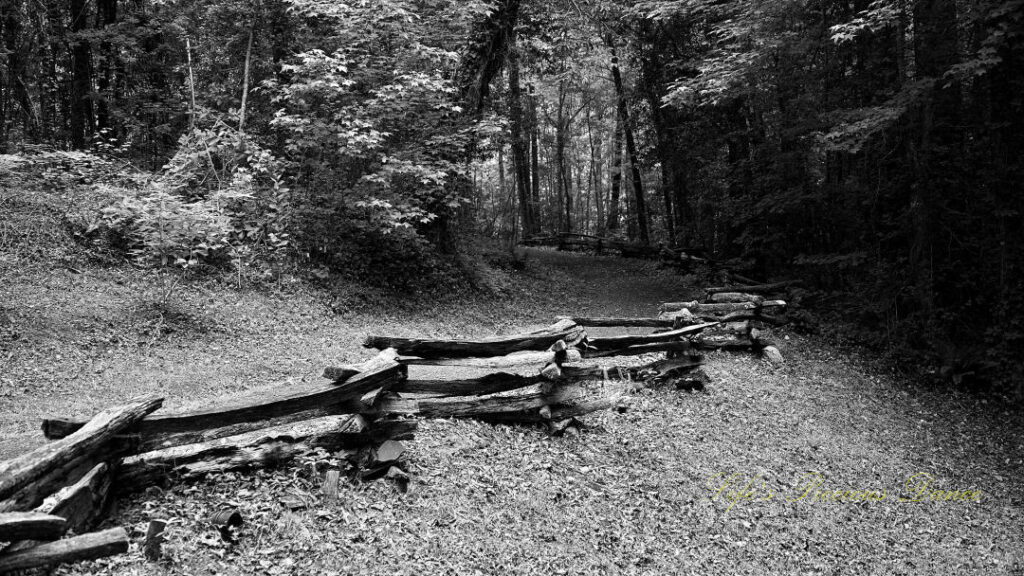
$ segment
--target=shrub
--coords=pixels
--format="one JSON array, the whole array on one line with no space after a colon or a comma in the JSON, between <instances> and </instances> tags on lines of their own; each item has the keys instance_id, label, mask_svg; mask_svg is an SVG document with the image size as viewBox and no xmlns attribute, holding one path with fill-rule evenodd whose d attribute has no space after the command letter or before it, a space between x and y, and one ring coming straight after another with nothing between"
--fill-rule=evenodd
<instances>
[{"instance_id":1,"label":"shrub","mask_svg":"<svg viewBox=\"0 0 1024 576\"><path fill-rule=\"evenodd\" d=\"M197 128L181 137L178 150L157 178L146 184L138 192L126 192L117 202L102 209L101 224L137 263L149 266L191 267L201 264L220 266L245 254L266 254L282 249L289 244L289 189L283 185L283 165L274 156L219 120L214 120L210 128Z\"/></svg>"}]
</instances>

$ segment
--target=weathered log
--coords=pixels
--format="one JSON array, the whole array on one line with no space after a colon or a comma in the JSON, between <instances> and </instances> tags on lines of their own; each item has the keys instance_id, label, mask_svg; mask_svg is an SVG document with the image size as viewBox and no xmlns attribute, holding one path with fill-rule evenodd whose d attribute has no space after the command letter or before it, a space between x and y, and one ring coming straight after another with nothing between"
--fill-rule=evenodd
<instances>
[{"instance_id":1,"label":"weathered log","mask_svg":"<svg viewBox=\"0 0 1024 576\"><path fill-rule=\"evenodd\" d=\"M783 289L793 285L802 284L802 280L797 279L771 283L746 286L714 287L707 288L706 292L710 294L733 292L756 293L769 293Z\"/></svg>"},{"instance_id":2,"label":"weathered log","mask_svg":"<svg viewBox=\"0 0 1024 576\"><path fill-rule=\"evenodd\" d=\"M740 350L759 350L763 344L752 338L744 336L727 335L701 335L693 339L694 348L703 349Z\"/></svg>"},{"instance_id":3,"label":"weathered log","mask_svg":"<svg viewBox=\"0 0 1024 576\"><path fill-rule=\"evenodd\" d=\"M7 499L15 495L18 491L35 482L49 473L81 458L90 456L100 450L116 435L137 422L161 406L163 398L149 396L134 400L126 405L101 412L80 427L77 431L61 440L47 444L13 459L0 463L0 500Z\"/></svg>"},{"instance_id":4,"label":"weathered log","mask_svg":"<svg viewBox=\"0 0 1024 576\"><path fill-rule=\"evenodd\" d=\"M36 510L65 518L69 529L75 532L80 532L89 528L102 514L107 503L112 477L111 465L101 462L94 467L75 484L63 488L45 500Z\"/></svg>"},{"instance_id":5,"label":"weathered log","mask_svg":"<svg viewBox=\"0 0 1024 576\"><path fill-rule=\"evenodd\" d=\"M738 321L734 322L723 322L703 332L704 335L726 335L749 336L753 327L749 321Z\"/></svg>"},{"instance_id":6,"label":"weathered log","mask_svg":"<svg viewBox=\"0 0 1024 576\"><path fill-rule=\"evenodd\" d=\"M336 384L340 384L357 374L367 372L373 372L392 363L397 361L398 353L392 348L387 348L371 359L361 363L351 364L325 368L323 375L326 378L333 380Z\"/></svg>"},{"instance_id":7,"label":"weathered log","mask_svg":"<svg viewBox=\"0 0 1024 576\"><path fill-rule=\"evenodd\" d=\"M716 322L695 325L658 333L642 335L629 335L605 337L591 337L585 341L587 346L599 350L624 348L631 346L676 341L687 336L698 333L707 328L717 325Z\"/></svg>"},{"instance_id":8,"label":"weathered log","mask_svg":"<svg viewBox=\"0 0 1024 576\"><path fill-rule=\"evenodd\" d=\"M740 311L761 310L767 308L775 308L786 307L786 302L779 300L767 300L759 304L748 302L707 304L694 301L682 302L668 302L661 304L659 310L663 312L670 311L675 311L685 309L696 315L714 314L719 315Z\"/></svg>"},{"instance_id":9,"label":"weathered log","mask_svg":"<svg viewBox=\"0 0 1024 576\"><path fill-rule=\"evenodd\" d=\"M596 350L586 349L580 352L583 358L594 358L618 356L628 356L639 355L657 352L686 352L690 350L691 346L688 340L683 341L655 343L638 345L615 349L603 350Z\"/></svg>"},{"instance_id":10,"label":"weathered log","mask_svg":"<svg viewBox=\"0 0 1024 576\"><path fill-rule=\"evenodd\" d=\"M363 411L360 407L351 405L354 399L340 405L331 405L326 407L303 411L261 421L243 423L200 431L169 434L157 433L145 436L135 435L132 443L135 453L147 452L189 444L196 444L290 423L338 414L359 414ZM396 434L405 435L415 431L415 423L406 421L397 425L391 421L374 422L368 430L358 433L347 434L344 438L345 445L355 447L389 438Z\"/></svg>"},{"instance_id":11,"label":"weathered log","mask_svg":"<svg viewBox=\"0 0 1024 576\"><path fill-rule=\"evenodd\" d=\"M383 400L380 406L380 412L414 415L431 418L479 418L496 416L502 414L520 414L528 412L535 412L544 406L574 405L584 401L594 395L594 389L575 383L557 384L541 383L514 390L488 395L422 399L418 400L390 399Z\"/></svg>"},{"instance_id":12,"label":"weathered log","mask_svg":"<svg viewBox=\"0 0 1024 576\"><path fill-rule=\"evenodd\" d=\"M367 337L364 343L364 347L381 349L394 348L402 355L433 359L444 358L460 358L500 356L523 351L545 351L558 341L575 342L582 336L582 328L570 321L562 321L554 326L539 332L471 340L419 339L372 336Z\"/></svg>"},{"instance_id":13,"label":"weathered log","mask_svg":"<svg viewBox=\"0 0 1024 576\"><path fill-rule=\"evenodd\" d=\"M669 369L695 369L703 364L702 358L698 355L687 355L673 358L660 360L640 366L613 366L609 367L587 366L582 367L568 366L562 368L566 377L573 379L592 379L605 381L614 380L643 380L657 375Z\"/></svg>"},{"instance_id":14,"label":"weathered log","mask_svg":"<svg viewBox=\"0 0 1024 576\"><path fill-rule=\"evenodd\" d=\"M80 456L50 471L18 490L5 500L0 501L0 512L31 510L41 505L47 497L67 486L78 481L100 462L107 460L118 458L126 453L123 448L124 444L116 438L88 454Z\"/></svg>"},{"instance_id":15,"label":"weathered log","mask_svg":"<svg viewBox=\"0 0 1024 576\"><path fill-rule=\"evenodd\" d=\"M687 309L684 308L679 310L661 312L658 317L661 320L671 322L672 328L696 324L700 321Z\"/></svg>"},{"instance_id":16,"label":"weathered log","mask_svg":"<svg viewBox=\"0 0 1024 576\"><path fill-rule=\"evenodd\" d=\"M634 318L624 317L620 318L614 317L570 317L569 319L581 326L590 327L672 327L674 322L670 319L632 317Z\"/></svg>"},{"instance_id":17,"label":"weathered log","mask_svg":"<svg viewBox=\"0 0 1024 576\"><path fill-rule=\"evenodd\" d=\"M710 293L707 299L708 303L734 303L751 302L757 304L762 303L765 299L763 296L754 294L735 292Z\"/></svg>"},{"instance_id":18,"label":"weathered log","mask_svg":"<svg viewBox=\"0 0 1024 576\"><path fill-rule=\"evenodd\" d=\"M129 538L124 528L118 527L98 532L85 534L39 545L9 554L0 557L0 574L65 563L104 557L127 552L129 545Z\"/></svg>"},{"instance_id":19,"label":"weathered log","mask_svg":"<svg viewBox=\"0 0 1024 576\"><path fill-rule=\"evenodd\" d=\"M361 373L339 385L316 383L301 385L286 385L259 392L258 399L248 396L220 403L210 408L186 412L153 415L144 419L131 429L132 433L140 435L145 443L153 436L201 431L249 422L257 422L285 416L299 411L325 409L343 405L348 400L361 397L365 393L382 387L386 388L405 378L407 371L405 367L393 361L372 372ZM80 427L81 423L68 420L51 418L43 421L44 434L49 438L59 438Z\"/></svg>"},{"instance_id":20,"label":"weathered log","mask_svg":"<svg viewBox=\"0 0 1024 576\"><path fill-rule=\"evenodd\" d=\"M441 380L407 380L392 388L394 392L414 394L428 394L440 396L462 396L490 394L514 389L542 382L548 379L541 375L527 376L500 372L473 379Z\"/></svg>"},{"instance_id":21,"label":"weathered log","mask_svg":"<svg viewBox=\"0 0 1024 576\"><path fill-rule=\"evenodd\" d=\"M768 313L761 309L756 309L752 310L743 310L713 317L724 322L729 322L751 320L758 321L773 325L781 325L786 324L790 321L783 315Z\"/></svg>"},{"instance_id":22,"label":"weathered log","mask_svg":"<svg viewBox=\"0 0 1024 576\"><path fill-rule=\"evenodd\" d=\"M482 416L482 420L493 422L542 423L561 422L595 412L624 408L628 397L628 388L624 386L606 387L599 396L578 400L552 408L548 413L542 414L540 410L508 413L498 413Z\"/></svg>"},{"instance_id":23,"label":"weathered log","mask_svg":"<svg viewBox=\"0 0 1024 576\"><path fill-rule=\"evenodd\" d=\"M174 447L125 458L117 475L115 487L121 493L133 492L170 477L185 479L193 478L210 473L267 466L288 461L298 456L312 453L316 447L332 450L342 448L350 434L364 432L367 428L367 422L359 415L330 416L268 428L202 443Z\"/></svg>"},{"instance_id":24,"label":"weathered log","mask_svg":"<svg viewBox=\"0 0 1024 576\"><path fill-rule=\"evenodd\" d=\"M79 534L90 528L104 513L108 499L109 490L112 479L111 466L104 462L100 462L72 485L60 487L58 491L45 499L34 509L36 513L52 515L65 519L68 530ZM37 545L36 540L23 540L16 542L12 542L4 551L11 552L28 548ZM32 493L34 498L38 498L38 494L51 492L58 487L52 482L42 481L43 489ZM19 500L15 496L4 504L15 504ZM32 501L28 501L19 506L6 506L11 508L29 506ZM73 474L62 478L74 478Z\"/></svg>"},{"instance_id":25,"label":"weathered log","mask_svg":"<svg viewBox=\"0 0 1024 576\"><path fill-rule=\"evenodd\" d=\"M60 538L68 528L66 519L58 516L37 512L8 512L0 514L0 542L12 542L20 540L55 540Z\"/></svg>"},{"instance_id":26,"label":"weathered log","mask_svg":"<svg viewBox=\"0 0 1024 576\"><path fill-rule=\"evenodd\" d=\"M134 454L190 444L195 444L275 426L341 413L346 413L344 406L333 405L300 411L274 418L250 422L246 422L202 430L194 431L167 433L155 431L145 433L127 434L119 437L132 445Z\"/></svg>"},{"instance_id":27,"label":"weathered log","mask_svg":"<svg viewBox=\"0 0 1024 576\"><path fill-rule=\"evenodd\" d=\"M573 348L564 351L518 352L509 355L486 358L462 358L440 359L427 359L415 357L401 357L398 361L408 365L460 366L484 368L504 368L529 364L540 364L545 365L552 362L561 363L578 362L581 357L579 351Z\"/></svg>"}]
</instances>

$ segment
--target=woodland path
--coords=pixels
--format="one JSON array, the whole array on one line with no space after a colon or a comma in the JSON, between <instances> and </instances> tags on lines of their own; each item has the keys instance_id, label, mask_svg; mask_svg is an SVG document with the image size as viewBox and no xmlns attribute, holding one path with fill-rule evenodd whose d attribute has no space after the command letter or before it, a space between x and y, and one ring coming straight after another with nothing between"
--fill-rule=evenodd
<instances>
[{"instance_id":1,"label":"woodland path","mask_svg":"<svg viewBox=\"0 0 1024 576\"><path fill-rule=\"evenodd\" d=\"M582 434L552 439L539 429L445 420L423 422L416 439L408 444L414 481L404 496L383 482L351 490L338 505L313 502L308 509L282 512L278 496L305 486L289 470L232 476L141 496L124 506L109 522L144 526L152 510L183 520L168 533L178 570L245 575L265 568L267 560L282 573L427 573L846 574L1015 574L1024 561L1024 431L1020 414L958 391L930 389L896 377L865 357L792 333L781 344L788 363L779 369L747 354L711 353L706 370L712 379L704 393L641 390L627 413L588 414ZM640 261L531 249L529 283L542 285L547 298L531 293L501 303L403 310L395 315L326 314L323 302L303 292L283 295L188 293L184 302L205 300L203 331L185 324L146 347L109 348L72 379L59 378L81 335L100 328L64 322L71 330L33 333L39 354L15 345L7 352L7 378L18 378L14 393L2 397L4 446L10 453L37 441L36 424L41 413L62 412L152 389L167 395L169 406L186 406L240 387L240 382L270 382L276 377L315 378L327 359L353 359L370 355L357 346L364 333L482 335L545 325L557 314L650 315L660 301L690 296L695 291L672 274ZM31 303L48 322L59 322L72 301L81 316L115 306L116 286L109 271L25 283L8 310ZM237 502L250 520L233 550L206 539L200 518L225 501ZM907 478L922 471L934 478L931 488L981 490L981 502L905 502ZM873 502L795 501L809 472L821 473L825 490L886 490L885 499ZM711 500L721 480L716 474L737 475L737 487L751 486L750 500ZM140 556L109 567L111 573L147 573ZM36 358L35 373L59 377L27 379L27 358ZM30 318L14 317L15 327L28 334Z\"/></svg>"}]
</instances>

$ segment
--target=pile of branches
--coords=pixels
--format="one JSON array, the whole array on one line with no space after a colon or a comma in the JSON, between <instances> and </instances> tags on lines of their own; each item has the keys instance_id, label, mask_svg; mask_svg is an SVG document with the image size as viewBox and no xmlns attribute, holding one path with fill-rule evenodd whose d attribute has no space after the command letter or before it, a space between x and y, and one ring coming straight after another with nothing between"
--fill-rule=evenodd
<instances>
[{"instance_id":1,"label":"pile of branches","mask_svg":"<svg viewBox=\"0 0 1024 576\"><path fill-rule=\"evenodd\" d=\"M405 379L406 369L400 362L371 362L341 383L279 386L253 398L221 402L200 411L161 413L162 397L143 397L101 412L86 422L53 417L43 421L43 433L53 442L0 464L0 541L9 543L0 553L0 574L127 552L129 538L123 527L88 533L116 497L168 482L196 478L207 474L269 466L316 454L320 450L356 455L395 453L397 440L412 437L416 421L368 417L349 410L350 404ZM359 471L363 479L395 473L396 458L362 458L370 469ZM147 541L158 540L159 534L148 534ZM78 535L61 539L69 531Z\"/></svg>"}]
</instances>

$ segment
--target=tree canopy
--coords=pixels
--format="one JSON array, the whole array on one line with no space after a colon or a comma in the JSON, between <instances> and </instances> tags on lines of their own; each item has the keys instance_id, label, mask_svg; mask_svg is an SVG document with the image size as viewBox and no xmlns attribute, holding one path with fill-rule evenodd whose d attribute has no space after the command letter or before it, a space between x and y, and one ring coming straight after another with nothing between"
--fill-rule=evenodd
<instances>
[{"instance_id":1,"label":"tree canopy","mask_svg":"<svg viewBox=\"0 0 1024 576\"><path fill-rule=\"evenodd\" d=\"M1024 229L1022 182L1024 138L1023 0L716 0L610 1L300 0L142 0L130 3L117 0L2 0L0 12L0 150L17 151L42 146L83 149L123 159L155 175L104 210L102 225L123 236L132 254L154 266L228 262L244 254L283 251L332 267L406 286L410 269L443 269L471 238L492 237L510 243L537 235L572 232L701 250L762 279L792 273L808 280L820 302L840 311L870 340L935 359L964 372L985 370L1007 380L1024 375L1014 352L1024 348L1024 251L1016 244Z\"/></svg>"}]
</instances>

